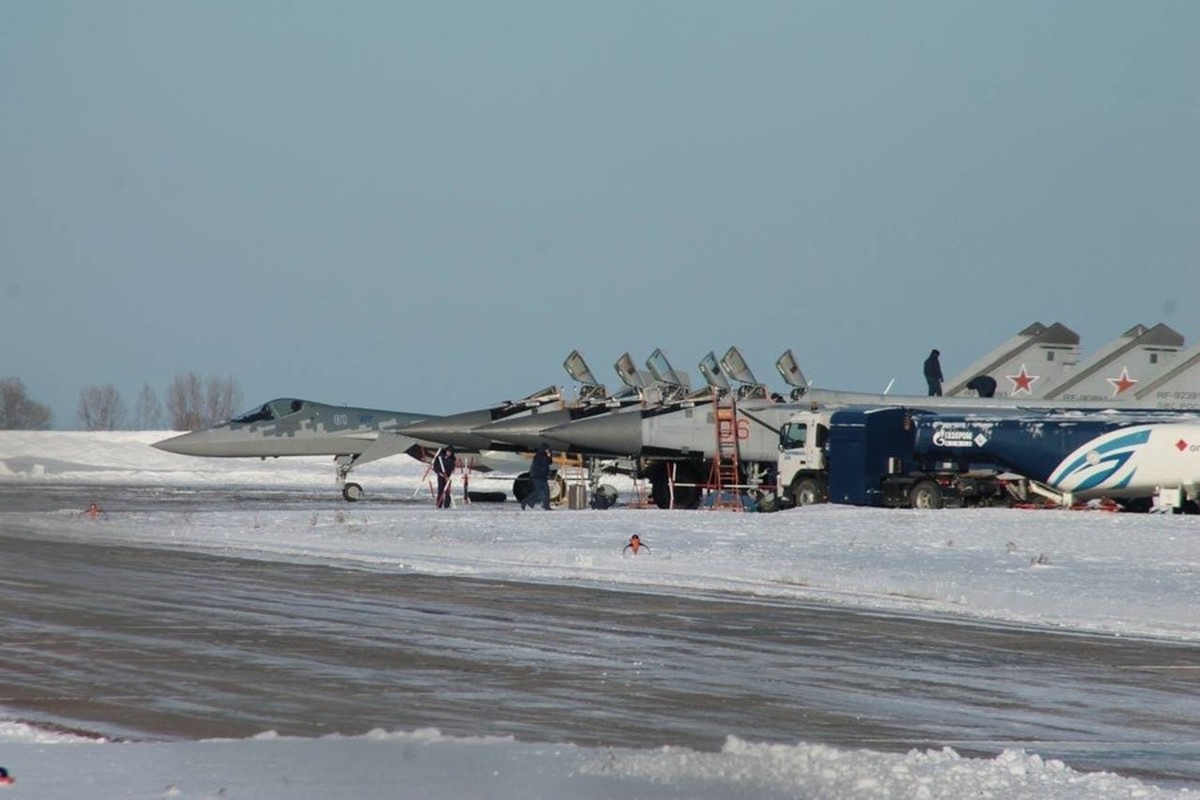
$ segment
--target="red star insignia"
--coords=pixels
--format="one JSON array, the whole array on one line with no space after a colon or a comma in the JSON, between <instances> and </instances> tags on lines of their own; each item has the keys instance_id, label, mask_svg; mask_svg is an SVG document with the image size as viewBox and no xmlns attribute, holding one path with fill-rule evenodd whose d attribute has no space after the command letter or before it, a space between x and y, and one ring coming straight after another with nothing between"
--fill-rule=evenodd
<instances>
[{"instance_id":1,"label":"red star insignia","mask_svg":"<svg viewBox=\"0 0 1200 800\"><path fill-rule=\"evenodd\" d=\"M1138 382L1138 380L1129 378L1127 367L1122 367L1121 375L1117 378L1107 378L1106 380L1114 386L1114 398L1130 388Z\"/></svg>"},{"instance_id":2,"label":"red star insignia","mask_svg":"<svg viewBox=\"0 0 1200 800\"><path fill-rule=\"evenodd\" d=\"M1017 394L1022 392L1031 393L1031 388L1033 383L1041 377L1039 376L1028 375L1026 367L1023 363L1018 374L1005 376L1013 383L1013 389L1012 394Z\"/></svg>"},{"instance_id":3,"label":"red star insignia","mask_svg":"<svg viewBox=\"0 0 1200 800\"><path fill-rule=\"evenodd\" d=\"M1174 446L1181 452L1187 449L1189 445L1185 440L1180 439Z\"/></svg>"}]
</instances>

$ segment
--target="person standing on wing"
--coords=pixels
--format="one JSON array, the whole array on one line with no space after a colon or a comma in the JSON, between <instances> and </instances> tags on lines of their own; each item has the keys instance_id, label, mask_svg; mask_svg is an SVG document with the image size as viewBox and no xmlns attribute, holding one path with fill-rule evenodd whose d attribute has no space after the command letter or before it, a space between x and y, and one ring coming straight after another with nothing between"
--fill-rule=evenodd
<instances>
[{"instance_id":1,"label":"person standing on wing","mask_svg":"<svg viewBox=\"0 0 1200 800\"><path fill-rule=\"evenodd\" d=\"M543 443L536 449L529 472L529 476L532 483L532 491L521 503L521 508L529 507L534 508L540 503L544 510L550 510L549 483L549 475L552 458L549 446Z\"/></svg>"},{"instance_id":2,"label":"person standing on wing","mask_svg":"<svg viewBox=\"0 0 1200 800\"><path fill-rule=\"evenodd\" d=\"M940 351L934 348L928 357L924 362L924 376L927 382L929 396L942 396L942 385L943 376L939 361Z\"/></svg>"},{"instance_id":3,"label":"person standing on wing","mask_svg":"<svg viewBox=\"0 0 1200 800\"><path fill-rule=\"evenodd\" d=\"M433 462L433 469L437 477L436 508L451 508L450 484L456 464L456 459L453 446L447 446L436 455Z\"/></svg>"}]
</instances>

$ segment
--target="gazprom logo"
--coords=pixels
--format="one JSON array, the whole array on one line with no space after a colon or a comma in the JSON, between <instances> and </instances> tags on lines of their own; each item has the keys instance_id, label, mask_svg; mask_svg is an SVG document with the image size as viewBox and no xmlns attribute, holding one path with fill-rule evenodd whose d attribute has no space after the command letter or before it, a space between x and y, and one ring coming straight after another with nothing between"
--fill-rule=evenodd
<instances>
[{"instance_id":1,"label":"gazprom logo","mask_svg":"<svg viewBox=\"0 0 1200 800\"><path fill-rule=\"evenodd\" d=\"M1050 476L1049 483L1053 486L1071 491L1081 491L1099 488L1110 489L1122 488L1129 483L1138 467L1138 455L1140 448L1148 442L1152 429L1149 425L1116 431L1091 440L1068 456Z\"/></svg>"},{"instance_id":2,"label":"gazprom logo","mask_svg":"<svg viewBox=\"0 0 1200 800\"><path fill-rule=\"evenodd\" d=\"M971 427L964 423L952 422L948 423L934 422L931 441L934 446L944 448L957 448L982 447L988 442L988 437L982 432L973 431Z\"/></svg>"}]
</instances>

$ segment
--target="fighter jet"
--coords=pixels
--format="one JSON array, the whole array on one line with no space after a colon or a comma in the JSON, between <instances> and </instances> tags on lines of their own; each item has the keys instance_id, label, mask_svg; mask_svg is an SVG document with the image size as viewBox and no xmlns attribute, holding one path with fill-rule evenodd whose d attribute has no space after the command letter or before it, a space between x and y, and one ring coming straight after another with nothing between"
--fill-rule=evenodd
<instances>
[{"instance_id":1,"label":"fighter jet","mask_svg":"<svg viewBox=\"0 0 1200 800\"><path fill-rule=\"evenodd\" d=\"M194 431L153 443L154 447L168 452L191 456L224 457L335 456L336 475L346 501L361 499L363 492L361 484L345 481L353 466L403 453L419 460L425 460L439 444L400 433L401 429L413 423L433 419L433 415L333 405L295 398L279 398L204 430Z\"/></svg>"},{"instance_id":2,"label":"fighter jet","mask_svg":"<svg viewBox=\"0 0 1200 800\"><path fill-rule=\"evenodd\" d=\"M634 407L649 407L672 403L686 396L690 390L690 381L687 375L674 369L661 349L656 349L646 361L647 371L637 370L630 353L624 353L613 366L626 389L615 395L608 395L602 385L585 383L578 402L557 409L485 425L475 431L527 449L540 443L542 431L576 420L617 412ZM563 365L576 381L592 375L578 351L573 351ZM562 452L572 452L569 447Z\"/></svg>"},{"instance_id":3,"label":"fighter jet","mask_svg":"<svg viewBox=\"0 0 1200 800\"><path fill-rule=\"evenodd\" d=\"M604 385L597 380L578 350L571 352L563 363L564 368L580 385L575 402L554 407L546 406L539 407L526 414L518 414L495 421L489 421L472 429L472 433L495 443L498 449L509 447L522 451L531 451L544 442L541 431L575 420L606 413L642 401L636 383L617 395L610 395ZM624 382L630 379L618 367L618 374Z\"/></svg>"},{"instance_id":4,"label":"fighter jet","mask_svg":"<svg viewBox=\"0 0 1200 800\"><path fill-rule=\"evenodd\" d=\"M706 474L707 461L713 458L719 445L715 433L715 406L723 397L744 397L743 407L772 406L777 402L768 396L765 386L757 381L736 347L732 347L719 362L711 351L699 364L708 386L703 389L675 396L666 402L573 421L543 431L553 446L591 454L635 460L639 464L633 471L639 476L650 480L653 499L659 507L694 507L701 498L700 486ZM777 452L778 424L770 452Z\"/></svg>"},{"instance_id":5,"label":"fighter jet","mask_svg":"<svg viewBox=\"0 0 1200 800\"><path fill-rule=\"evenodd\" d=\"M505 401L491 407L463 412L416 422L406 428L405 434L419 438L464 449L485 450L497 449L502 450L512 449L508 443L477 431L494 422L559 409L562 403L562 392L557 386L549 386L517 401Z\"/></svg>"}]
</instances>

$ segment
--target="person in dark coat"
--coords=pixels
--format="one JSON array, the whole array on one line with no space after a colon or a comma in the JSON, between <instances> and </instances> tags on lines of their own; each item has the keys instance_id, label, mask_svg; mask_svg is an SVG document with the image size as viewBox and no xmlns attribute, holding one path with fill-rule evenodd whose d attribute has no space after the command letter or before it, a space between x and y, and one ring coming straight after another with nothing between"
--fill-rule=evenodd
<instances>
[{"instance_id":1,"label":"person in dark coat","mask_svg":"<svg viewBox=\"0 0 1200 800\"><path fill-rule=\"evenodd\" d=\"M968 390L972 390L976 391L977 395L982 398L990 398L994 396L997 387L997 383L995 379L988 375L984 374L973 377L964 387Z\"/></svg>"},{"instance_id":2,"label":"person in dark coat","mask_svg":"<svg viewBox=\"0 0 1200 800\"><path fill-rule=\"evenodd\" d=\"M523 510L526 506L533 508L540 504L544 510L550 510L549 483L548 485L552 457L549 445L542 444L536 449L529 472L529 476L532 483L532 492L520 503Z\"/></svg>"},{"instance_id":3,"label":"person in dark coat","mask_svg":"<svg viewBox=\"0 0 1200 800\"><path fill-rule=\"evenodd\" d=\"M456 465L456 457L452 445L442 449L435 457L433 463L433 470L437 477L437 485L436 508L451 508L451 501L450 484Z\"/></svg>"},{"instance_id":4,"label":"person in dark coat","mask_svg":"<svg viewBox=\"0 0 1200 800\"><path fill-rule=\"evenodd\" d=\"M943 376L939 360L940 354L939 350L933 349L928 357L924 362L924 376L927 382L929 396L942 396L942 385Z\"/></svg>"}]
</instances>

